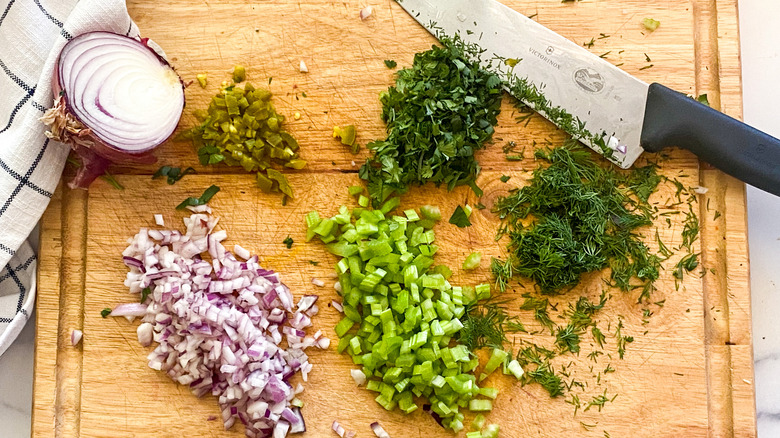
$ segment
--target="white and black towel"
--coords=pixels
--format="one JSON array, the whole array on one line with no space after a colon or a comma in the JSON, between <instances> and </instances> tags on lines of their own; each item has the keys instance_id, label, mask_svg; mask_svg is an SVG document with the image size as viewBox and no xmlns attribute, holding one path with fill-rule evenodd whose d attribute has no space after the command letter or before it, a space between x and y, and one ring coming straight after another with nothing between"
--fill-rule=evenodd
<instances>
[{"instance_id":1,"label":"white and black towel","mask_svg":"<svg viewBox=\"0 0 780 438\"><path fill-rule=\"evenodd\" d=\"M52 105L51 82L53 69L58 54L64 44L75 36L90 31L105 30L136 37L138 30L128 15L124 0L0 0L0 356L18 335L33 310L36 282L36 254L27 239L46 208L59 180L69 150L68 146L49 140L44 134L45 128L38 119Z\"/></svg>"}]
</instances>

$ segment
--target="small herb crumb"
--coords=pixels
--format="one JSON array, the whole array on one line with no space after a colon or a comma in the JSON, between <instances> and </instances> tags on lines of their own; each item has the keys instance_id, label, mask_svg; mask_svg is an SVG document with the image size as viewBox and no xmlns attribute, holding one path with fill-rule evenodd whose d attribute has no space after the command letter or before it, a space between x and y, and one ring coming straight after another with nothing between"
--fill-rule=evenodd
<instances>
[{"instance_id":1,"label":"small herb crumb","mask_svg":"<svg viewBox=\"0 0 780 438\"><path fill-rule=\"evenodd\" d=\"M207 85L207 75L205 74L198 74L197 73L196 78L200 86L205 89Z\"/></svg>"},{"instance_id":2,"label":"small herb crumb","mask_svg":"<svg viewBox=\"0 0 780 438\"><path fill-rule=\"evenodd\" d=\"M179 167L166 166L162 166L153 174L152 179L155 179L161 177L166 177L168 185L172 185L174 184L187 174L195 172L195 168L189 167L182 171Z\"/></svg>"},{"instance_id":3,"label":"small herb crumb","mask_svg":"<svg viewBox=\"0 0 780 438\"><path fill-rule=\"evenodd\" d=\"M696 99L698 102L708 106L710 106L710 103L709 103L707 94L706 93L698 96Z\"/></svg>"},{"instance_id":4,"label":"small herb crumb","mask_svg":"<svg viewBox=\"0 0 780 438\"><path fill-rule=\"evenodd\" d=\"M500 180L502 183L506 183L511 177L507 175L504 175L500 177Z\"/></svg>"},{"instance_id":5,"label":"small herb crumb","mask_svg":"<svg viewBox=\"0 0 780 438\"><path fill-rule=\"evenodd\" d=\"M393 60L384 60L384 63L388 69L392 69L397 67L397 62Z\"/></svg>"},{"instance_id":6,"label":"small herb crumb","mask_svg":"<svg viewBox=\"0 0 780 438\"><path fill-rule=\"evenodd\" d=\"M318 261L310 260L309 259L309 263L314 266L320 265Z\"/></svg>"},{"instance_id":7,"label":"small herb crumb","mask_svg":"<svg viewBox=\"0 0 780 438\"><path fill-rule=\"evenodd\" d=\"M644 18L642 21L642 25L648 30L652 32L653 31L654 31L660 26L660 22L654 19L650 18Z\"/></svg>"},{"instance_id":8,"label":"small herb crumb","mask_svg":"<svg viewBox=\"0 0 780 438\"><path fill-rule=\"evenodd\" d=\"M113 309L108 308L104 308L101 312L101 316L104 318L106 318L111 314L112 310Z\"/></svg>"},{"instance_id":9,"label":"small herb crumb","mask_svg":"<svg viewBox=\"0 0 780 438\"><path fill-rule=\"evenodd\" d=\"M288 235L286 239L283 240L283 244L285 244L287 248L287 249L291 249L292 246L294 242L294 240Z\"/></svg>"}]
</instances>

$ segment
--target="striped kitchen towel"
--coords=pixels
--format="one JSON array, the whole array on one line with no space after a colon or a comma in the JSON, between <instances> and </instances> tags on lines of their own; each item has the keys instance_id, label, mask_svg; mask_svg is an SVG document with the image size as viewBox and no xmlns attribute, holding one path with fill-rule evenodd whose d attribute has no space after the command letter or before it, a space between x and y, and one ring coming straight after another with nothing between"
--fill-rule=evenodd
<instances>
[{"instance_id":1,"label":"striped kitchen towel","mask_svg":"<svg viewBox=\"0 0 780 438\"><path fill-rule=\"evenodd\" d=\"M137 37L139 31L128 15L124 0L0 0L0 123L0 356L18 335L33 310L36 280L36 254L27 239L42 215L58 183L69 150L67 146L48 139L44 134L45 128L39 120L44 111L52 105L51 85L52 75L57 56L63 45L75 36L89 31L106 30Z\"/></svg>"}]
</instances>

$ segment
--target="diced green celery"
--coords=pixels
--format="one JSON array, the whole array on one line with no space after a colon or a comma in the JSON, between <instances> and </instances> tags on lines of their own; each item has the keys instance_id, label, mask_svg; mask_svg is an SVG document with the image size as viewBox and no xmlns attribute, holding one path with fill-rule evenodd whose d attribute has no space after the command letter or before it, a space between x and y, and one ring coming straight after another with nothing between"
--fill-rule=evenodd
<instances>
[{"instance_id":1,"label":"diced green celery","mask_svg":"<svg viewBox=\"0 0 780 438\"><path fill-rule=\"evenodd\" d=\"M408 221L412 222L417 221L420 219L416 211L412 209L408 209L410 210L405 210L404 212L408 220Z\"/></svg>"},{"instance_id":2,"label":"diced green celery","mask_svg":"<svg viewBox=\"0 0 780 438\"><path fill-rule=\"evenodd\" d=\"M349 345L350 340L351 342L351 337L347 336L340 338L337 348L337 352L341 353L346 350L346 349Z\"/></svg>"},{"instance_id":3,"label":"diced green celery","mask_svg":"<svg viewBox=\"0 0 780 438\"><path fill-rule=\"evenodd\" d=\"M486 420L483 414L478 414L474 419L471 425L471 429L479 431L484 427Z\"/></svg>"},{"instance_id":4,"label":"diced green celery","mask_svg":"<svg viewBox=\"0 0 780 438\"><path fill-rule=\"evenodd\" d=\"M318 235L323 237L330 236L336 224L334 220L330 219L324 219L313 229L314 233Z\"/></svg>"},{"instance_id":5,"label":"diced green celery","mask_svg":"<svg viewBox=\"0 0 780 438\"><path fill-rule=\"evenodd\" d=\"M524 372L520 364L517 360L514 359L509 362L507 366L507 370L517 379L521 379L521 378L524 373Z\"/></svg>"},{"instance_id":6,"label":"diced green celery","mask_svg":"<svg viewBox=\"0 0 780 438\"><path fill-rule=\"evenodd\" d=\"M464 362L469 360L469 352L468 348L461 344L458 344L450 349L453 359L458 362Z\"/></svg>"},{"instance_id":7,"label":"diced green celery","mask_svg":"<svg viewBox=\"0 0 780 438\"><path fill-rule=\"evenodd\" d=\"M483 399L473 399L469 401L469 410L476 412L484 412L492 410L492 401Z\"/></svg>"},{"instance_id":8,"label":"diced green celery","mask_svg":"<svg viewBox=\"0 0 780 438\"><path fill-rule=\"evenodd\" d=\"M414 403L412 393L407 391L402 393L397 396L397 400L398 406L402 411L408 414L418 409L418 406Z\"/></svg>"},{"instance_id":9,"label":"diced green celery","mask_svg":"<svg viewBox=\"0 0 780 438\"><path fill-rule=\"evenodd\" d=\"M441 275L446 279L450 279L448 278L452 277L453 273L451 269L445 265L437 265L433 270L433 272Z\"/></svg>"},{"instance_id":10,"label":"diced green celery","mask_svg":"<svg viewBox=\"0 0 780 438\"><path fill-rule=\"evenodd\" d=\"M350 186L348 189L349 194L352 196L356 196L360 195L364 193L364 187L362 186Z\"/></svg>"},{"instance_id":11,"label":"diced green celery","mask_svg":"<svg viewBox=\"0 0 780 438\"><path fill-rule=\"evenodd\" d=\"M348 257L358 253L358 245L343 241L342 240L332 243L326 245L327 249L333 254L342 257Z\"/></svg>"},{"instance_id":12,"label":"diced green celery","mask_svg":"<svg viewBox=\"0 0 780 438\"><path fill-rule=\"evenodd\" d=\"M351 320L357 323L361 323L362 322L362 318L360 314L355 307L348 305L344 305L343 307L345 316Z\"/></svg>"},{"instance_id":13,"label":"diced green celery","mask_svg":"<svg viewBox=\"0 0 780 438\"><path fill-rule=\"evenodd\" d=\"M481 300L490 298L491 295L490 290L490 284L487 283L483 283L478 285L475 287L476 298L477 300Z\"/></svg>"},{"instance_id":14,"label":"diced green celery","mask_svg":"<svg viewBox=\"0 0 780 438\"><path fill-rule=\"evenodd\" d=\"M380 392L382 387L382 382L377 380L368 380L366 385L366 389L376 392Z\"/></svg>"},{"instance_id":15,"label":"diced green celery","mask_svg":"<svg viewBox=\"0 0 780 438\"><path fill-rule=\"evenodd\" d=\"M356 336L350 340L350 344L351 352L354 355L358 355L362 353L362 347L361 349L360 339Z\"/></svg>"},{"instance_id":16,"label":"diced green celery","mask_svg":"<svg viewBox=\"0 0 780 438\"><path fill-rule=\"evenodd\" d=\"M442 217L441 212L438 206L424 205L420 208L420 212L424 218L436 221L440 221Z\"/></svg>"},{"instance_id":17,"label":"diced green celery","mask_svg":"<svg viewBox=\"0 0 780 438\"><path fill-rule=\"evenodd\" d=\"M465 214L468 219L471 216L472 212L473 211L471 206L467 204L463 208Z\"/></svg>"},{"instance_id":18,"label":"diced green celery","mask_svg":"<svg viewBox=\"0 0 780 438\"><path fill-rule=\"evenodd\" d=\"M343 337L354 325L356 323L350 319L345 317L335 326L335 331L339 338Z\"/></svg>"},{"instance_id":19,"label":"diced green celery","mask_svg":"<svg viewBox=\"0 0 780 438\"><path fill-rule=\"evenodd\" d=\"M489 424L482 433L482 438L498 438L500 429L498 424Z\"/></svg>"},{"instance_id":20,"label":"diced green celery","mask_svg":"<svg viewBox=\"0 0 780 438\"><path fill-rule=\"evenodd\" d=\"M498 394L498 389L494 388L486 387L482 387L484 388L479 388L478 393L483 396L492 399L496 399Z\"/></svg>"},{"instance_id":21,"label":"diced green celery","mask_svg":"<svg viewBox=\"0 0 780 438\"><path fill-rule=\"evenodd\" d=\"M436 289L440 290L444 288L445 278L440 274L431 274L427 275L422 275L422 286L425 288L429 288Z\"/></svg>"},{"instance_id":22,"label":"diced green celery","mask_svg":"<svg viewBox=\"0 0 780 438\"><path fill-rule=\"evenodd\" d=\"M463 263L462 268L464 270L472 270L478 268L481 262L481 252L473 252L467 256Z\"/></svg>"},{"instance_id":23,"label":"diced green celery","mask_svg":"<svg viewBox=\"0 0 780 438\"><path fill-rule=\"evenodd\" d=\"M465 436L467 438L482 438L481 432L477 431L470 431L472 432L467 432Z\"/></svg>"},{"instance_id":24,"label":"diced green celery","mask_svg":"<svg viewBox=\"0 0 780 438\"><path fill-rule=\"evenodd\" d=\"M362 207L367 208L369 204L369 198L361 194L360 196L359 194L358 204Z\"/></svg>"},{"instance_id":25,"label":"diced green celery","mask_svg":"<svg viewBox=\"0 0 780 438\"><path fill-rule=\"evenodd\" d=\"M337 271L341 274L343 274L347 272L349 268L348 264L348 260L346 258L342 258L337 264Z\"/></svg>"},{"instance_id":26,"label":"diced green celery","mask_svg":"<svg viewBox=\"0 0 780 438\"><path fill-rule=\"evenodd\" d=\"M457 433L462 430L464 426L461 420L454 420L450 422L449 426L453 431L453 432Z\"/></svg>"},{"instance_id":27,"label":"diced green celery","mask_svg":"<svg viewBox=\"0 0 780 438\"><path fill-rule=\"evenodd\" d=\"M387 200L380 208L380 210L383 214L387 215L388 213L392 211L400 205L400 198L396 197L392 197Z\"/></svg>"},{"instance_id":28,"label":"diced green celery","mask_svg":"<svg viewBox=\"0 0 780 438\"><path fill-rule=\"evenodd\" d=\"M488 361L486 364L483 372L489 375L494 371L505 361L508 356L507 352L498 348L494 348Z\"/></svg>"}]
</instances>

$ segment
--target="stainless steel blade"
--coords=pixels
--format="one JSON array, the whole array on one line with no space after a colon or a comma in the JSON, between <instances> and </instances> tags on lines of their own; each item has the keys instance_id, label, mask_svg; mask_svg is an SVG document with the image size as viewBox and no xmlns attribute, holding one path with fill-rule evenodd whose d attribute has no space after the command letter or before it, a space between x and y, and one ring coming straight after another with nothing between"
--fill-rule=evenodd
<instances>
[{"instance_id":1,"label":"stainless steel blade","mask_svg":"<svg viewBox=\"0 0 780 438\"><path fill-rule=\"evenodd\" d=\"M548 100L551 107L559 107L578 119L593 136L577 136L579 140L602 154L602 147L594 140L594 136L615 152L606 156L624 169L630 167L643 151L640 142L648 85L588 51L584 48L495 0L399 0L399 4L424 27L436 36L437 30L449 36L457 34L466 42L476 44L486 51L483 62L487 66L492 55L520 60L510 73L519 78L524 78L539 89ZM524 102L565 130L556 120L531 102ZM490 68L497 69L494 62Z\"/></svg>"}]
</instances>

